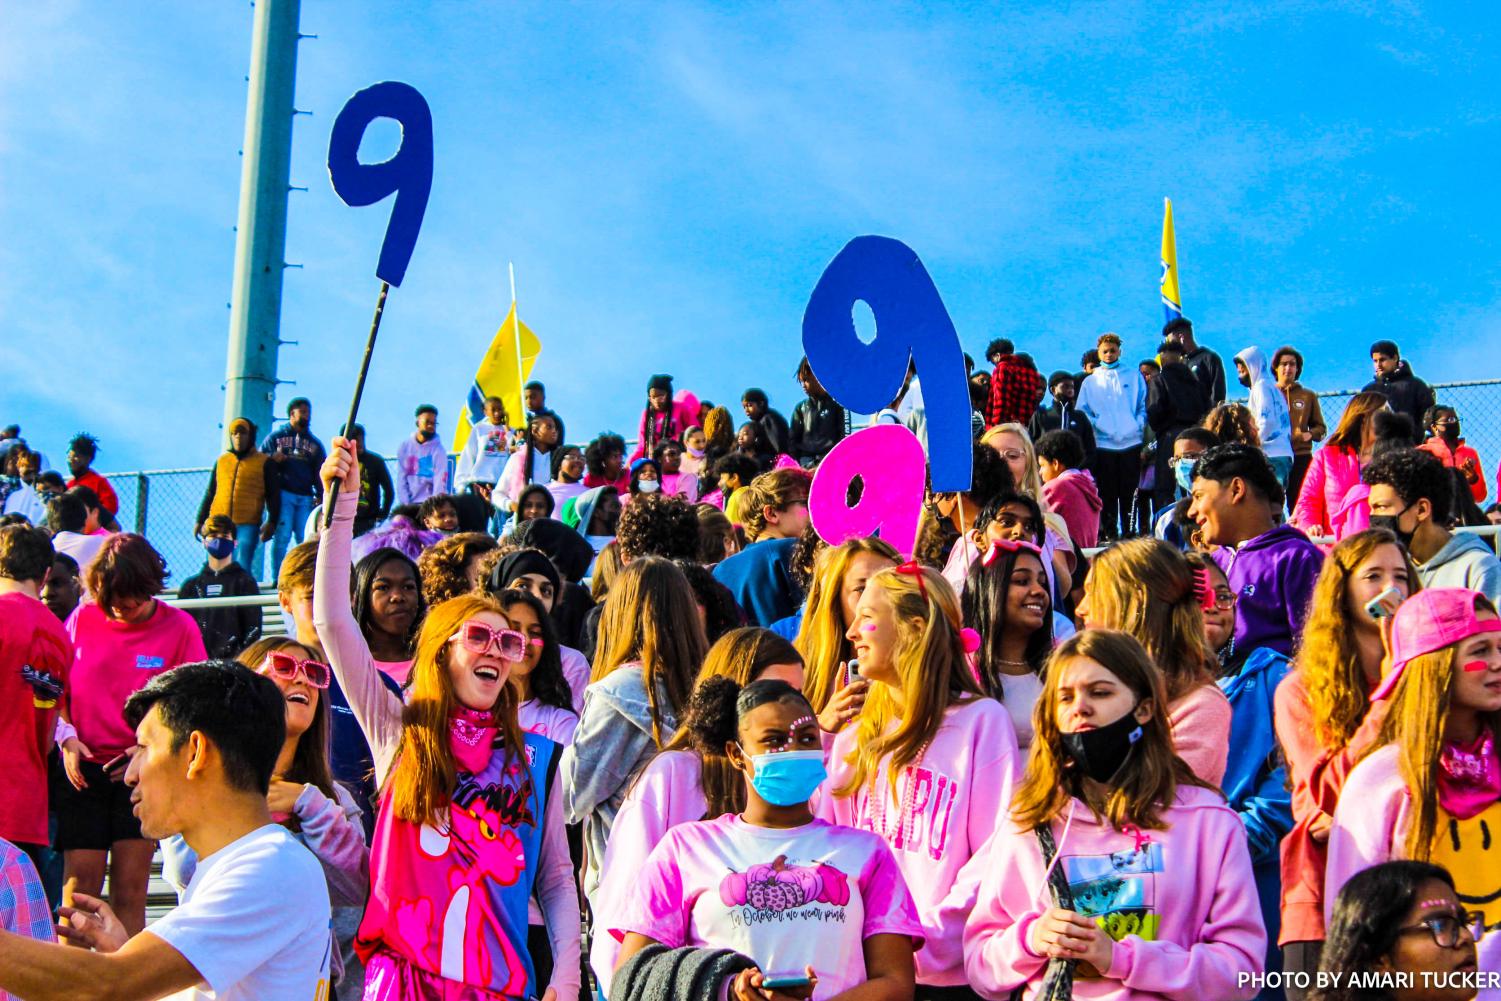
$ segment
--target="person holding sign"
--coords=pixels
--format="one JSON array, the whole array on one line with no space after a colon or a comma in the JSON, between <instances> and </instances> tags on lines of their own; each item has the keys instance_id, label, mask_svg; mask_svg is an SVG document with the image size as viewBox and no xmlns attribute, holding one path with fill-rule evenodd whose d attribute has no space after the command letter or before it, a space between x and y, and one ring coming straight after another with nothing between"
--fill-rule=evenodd
<instances>
[{"instance_id":1,"label":"person holding sign","mask_svg":"<svg viewBox=\"0 0 1501 1001\"><path fill-rule=\"evenodd\" d=\"M332 521L321 537L314 588L314 619L335 675L371 745L381 797L371 857L371 895L355 944L367 970L366 1001L407 1001L458 994L467 986L473 996L541 997L551 1001L577 996L580 965L580 920L557 775L558 744L520 731L517 690L506 679L525 656L528 638L516 632L498 602L475 593L448 600L429 610L419 632L405 701L385 687L350 606L350 537L357 493L357 459L350 444L340 437L320 474L327 490L340 483ZM552 980L542 993L527 946L528 902L535 893L547 922L554 961Z\"/></svg>"}]
</instances>

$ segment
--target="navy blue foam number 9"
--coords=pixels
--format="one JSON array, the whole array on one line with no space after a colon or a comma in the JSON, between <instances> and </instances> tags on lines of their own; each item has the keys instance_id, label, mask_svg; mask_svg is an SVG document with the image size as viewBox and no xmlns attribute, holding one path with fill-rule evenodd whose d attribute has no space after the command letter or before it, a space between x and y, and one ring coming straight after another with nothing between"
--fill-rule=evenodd
<instances>
[{"instance_id":1,"label":"navy blue foam number 9","mask_svg":"<svg viewBox=\"0 0 1501 1001\"><path fill-rule=\"evenodd\" d=\"M330 134L328 169L333 188L343 202L353 207L369 206L396 192L375 275L388 284L399 287L410 260L430 196L433 171L433 138L431 110L422 95L408 84L390 81L378 83L354 94L339 112ZM402 126L401 144L390 159L377 163L362 163L358 158L359 145L370 122L382 117L395 120Z\"/></svg>"},{"instance_id":2,"label":"navy blue foam number 9","mask_svg":"<svg viewBox=\"0 0 1501 1001\"><path fill-rule=\"evenodd\" d=\"M915 362L925 408L933 489L943 492L968 490L972 477L971 410L962 352L956 331L934 283L915 252L901 241L879 236L861 236L848 243L825 269L810 297L803 321L803 347L819 383L843 406L858 413L874 413L888 406L902 387L911 359ZM878 332L870 344L863 343L856 333L852 312L855 301L866 301L875 317Z\"/></svg>"}]
</instances>

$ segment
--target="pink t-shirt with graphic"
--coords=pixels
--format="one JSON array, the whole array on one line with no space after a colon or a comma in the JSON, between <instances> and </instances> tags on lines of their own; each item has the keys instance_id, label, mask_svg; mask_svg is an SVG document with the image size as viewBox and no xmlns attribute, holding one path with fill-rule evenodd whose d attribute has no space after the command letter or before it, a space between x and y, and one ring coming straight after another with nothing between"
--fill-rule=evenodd
<instances>
[{"instance_id":1,"label":"pink t-shirt with graphic","mask_svg":"<svg viewBox=\"0 0 1501 1001\"><path fill-rule=\"evenodd\" d=\"M670 830L648 859L635 892L609 930L618 940L633 931L670 947L690 946L732 949L751 958L765 975L799 974L810 965L819 977L814 998L829 998L867 980L862 943L872 935L895 934L910 936L916 949L924 935L911 897L887 845L874 835L818 820L791 830L751 826L732 814L717 819L683 824Z\"/></svg>"},{"instance_id":2,"label":"pink t-shirt with graphic","mask_svg":"<svg viewBox=\"0 0 1501 1001\"><path fill-rule=\"evenodd\" d=\"M80 604L63 625L74 645L74 657L65 698L69 720L77 728L79 739L92 751L94 763L105 763L135 744L134 730L125 722L123 710L126 699L156 676L178 665L208 659L197 622L185 611L156 600L154 613L145 621L136 625L108 618L98 606L88 603Z\"/></svg>"}]
</instances>

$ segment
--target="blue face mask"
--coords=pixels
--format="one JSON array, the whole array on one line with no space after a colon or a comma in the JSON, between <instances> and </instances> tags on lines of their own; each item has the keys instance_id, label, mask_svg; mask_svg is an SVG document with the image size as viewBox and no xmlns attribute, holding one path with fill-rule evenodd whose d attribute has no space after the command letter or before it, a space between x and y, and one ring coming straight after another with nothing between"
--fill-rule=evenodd
<instances>
[{"instance_id":1,"label":"blue face mask","mask_svg":"<svg viewBox=\"0 0 1501 1001\"><path fill-rule=\"evenodd\" d=\"M1192 458L1172 460L1176 482L1184 495L1191 493L1192 485L1191 473L1197 458Z\"/></svg>"},{"instance_id":2,"label":"blue face mask","mask_svg":"<svg viewBox=\"0 0 1501 1001\"><path fill-rule=\"evenodd\" d=\"M1116 361L1108 362L1101 361L1100 366L1106 369L1111 370L1117 369L1120 363L1118 358Z\"/></svg>"},{"instance_id":3,"label":"blue face mask","mask_svg":"<svg viewBox=\"0 0 1501 1001\"><path fill-rule=\"evenodd\" d=\"M206 537L203 541L204 548L210 557L217 559L225 558L233 552L235 544L233 539L222 537Z\"/></svg>"},{"instance_id":4,"label":"blue face mask","mask_svg":"<svg viewBox=\"0 0 1501 1001\"><path fill-rule=\"evenodd\" d=\"M750 758L755 770L751 782L757 794L769 804L784 807L800 805L807 802L827 777L822 751L797 751L759 754Z\"/></svg>"}]
</instances>

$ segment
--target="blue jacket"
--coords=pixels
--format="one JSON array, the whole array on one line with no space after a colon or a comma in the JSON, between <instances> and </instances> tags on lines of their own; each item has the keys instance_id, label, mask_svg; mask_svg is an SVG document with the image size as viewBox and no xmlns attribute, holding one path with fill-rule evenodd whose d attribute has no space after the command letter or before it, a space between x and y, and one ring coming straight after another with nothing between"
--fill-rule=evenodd
<instances>
[{"instance_id":1,"label":"blue jacket","mask_svg":"<svg viewBox=\"0 0 1501 1001\"><path fill-rule=\"evenodd\" d=\"M1301 634L1315 583L1324 561L1324 555L1302 532L1288 525L1279 525L1233 549L1223 548L1215 551L1212 557L1225 573L1230 587L1238 598L1234 649L1239 652L1231 664L1238 667L1240 659L1261 647L1268 647L1285 655L1291 655L1293 637Z\"/></svg>"},{"instance_id":2,"label":"blue jacket","mask_svg":"<svg viewBox=\"0 0 1501 1001\"><path fill-rule=\"evenodd\" d=\"M714 577L727 587L753 624L767 626L796 612L802 597L800 590L792 581L789 571L791 553L797 543L797 539L772 539L752 543L741 552L718 564L713 571Z\"/></svg>"},{"instance_id":3,"label":"blue jacket","mask_svg":"<svg viewBox=\"0 0 1501 1001\"><path fill-rule=\"evenodd\" d=\"M277 473L282 490L289 493L321 498L322 488L318 478L318 472L326 456L324 444L309 431L299 432L292 428L289 421L275 427L261 443L260 450L270 455L285 455L286 459L277 465Z\"/></svg>"},{"instance_id":4,"label":"blue jacket","mask_svg":"<svg viewBox=\"0 0 1501 1001\"><path fill-rule=\"evenodd\" d=\"M1277 943L1280 927L1281 890L1280 886L1281 840L1292 829L1291 795L1274 728L1274 692L1290 669L1287 656L1264 647L1251 650L1237 674L1221 678L1218 683L1232 706L1232 720L1223 789L1230 807L1240 815L1247 835L1258 899L1268 937L1267 970L1282 969ZM1281 991L1265 992L1257 996L1263 1001L1281 996Z\"/></svg>"}]
</instances>

